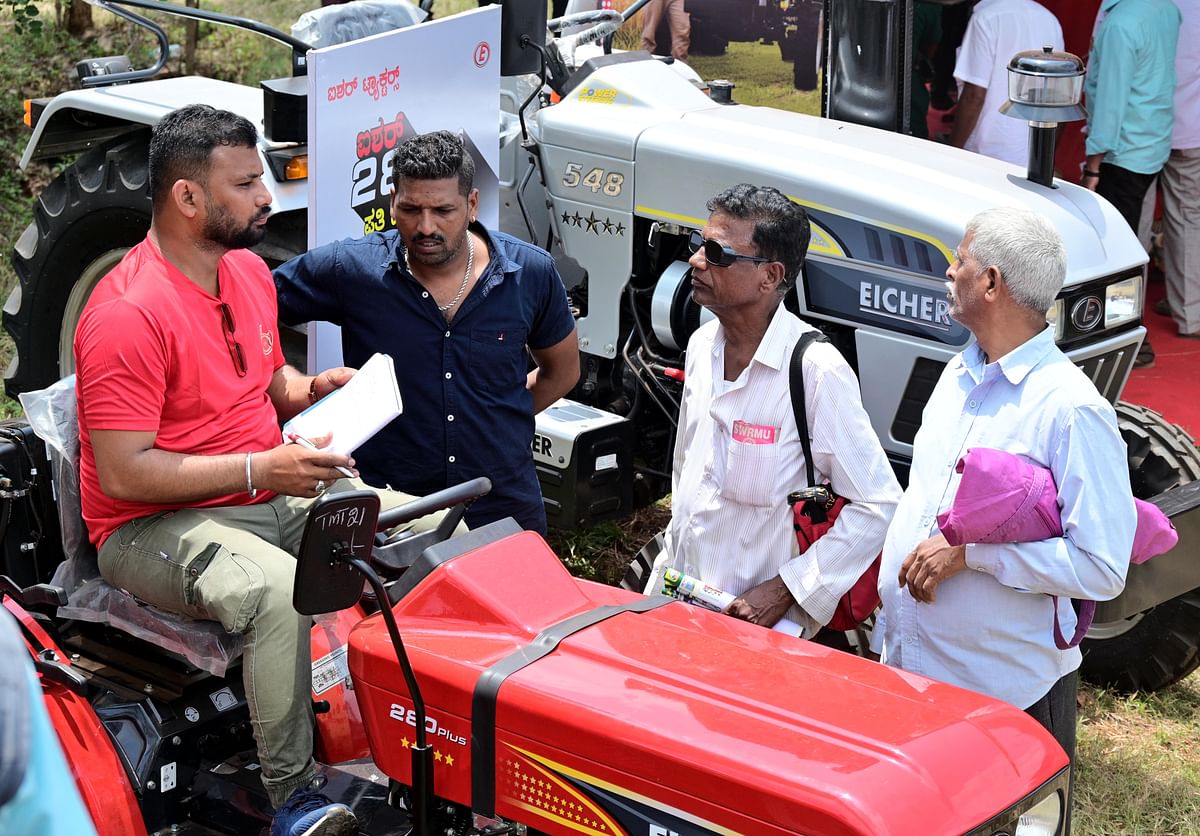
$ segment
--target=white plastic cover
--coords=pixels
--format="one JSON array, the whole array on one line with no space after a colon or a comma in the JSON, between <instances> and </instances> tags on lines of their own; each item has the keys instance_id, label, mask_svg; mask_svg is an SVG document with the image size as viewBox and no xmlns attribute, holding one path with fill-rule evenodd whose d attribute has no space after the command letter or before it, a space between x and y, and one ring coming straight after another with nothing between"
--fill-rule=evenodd
<instances>
[{"instance_id":1,"label":"white plastic cover","mask_svg":"<svg viewBox=\"0 0 1200 836\"><path fill-rule=\"evenodd\" d=\"M425 21L427 13L407 0L357 0L357 2L323 7L304 13L292 27L290 34L316 48L328 47L409 26Z\"/></svg>"},{"instance_id":2,"label":"white plastic cover","mask_svg":"<svg viewBox=\"0 0 1200 836\"><path fill-rule=\"evenodd\" d=\"M79 442L75 390L76 377L72 375L45 389L21 394L19 398L33 430L49 446L65 559L58 567L51 582L68 592L68 604L58 609L59 617L97 623L104 623L185 658L196 667L222 678L229 665L242 653L242 636L225 632L219 623L194 620L149 606L126 592L112 587L100 575L95 550L90 542L82 514L79 487Z\"/></svg>"}]
</instances>

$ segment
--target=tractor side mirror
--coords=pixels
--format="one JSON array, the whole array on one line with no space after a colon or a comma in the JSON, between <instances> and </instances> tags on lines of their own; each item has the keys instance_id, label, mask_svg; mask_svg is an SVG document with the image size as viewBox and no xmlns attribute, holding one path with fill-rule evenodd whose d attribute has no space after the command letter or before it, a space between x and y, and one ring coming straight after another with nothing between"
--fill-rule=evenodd
<instances>
[{"instance_id":1,"label":"tractor side mirror","mask_svg":"<svg viewBox=\"0 0 1200 836\"><path fill-rule=\"evenodd\" d=\"M359 600L363 589L363 577L348 561L356 558L366 563L370 558L380 511L380 498L371 491L350 491L325 495L318 499L310 511L298 553L293 596L293 606L300 614L313 615L337 611L351 607Z\"/></svg>"},{"instance_id":2,"label":"tractor side mirror","mask_svg":"<svg viewBox=\"0 0 1200 836\"><path fill-rule=\"evenodd\" d=\"M547 32L547 5L545 0L504 0L501 6L500 74L505 77L528 74L536 74L540 71L541 63L539 52L533 45L544 46Z\"/></svg>"}]
</instances>

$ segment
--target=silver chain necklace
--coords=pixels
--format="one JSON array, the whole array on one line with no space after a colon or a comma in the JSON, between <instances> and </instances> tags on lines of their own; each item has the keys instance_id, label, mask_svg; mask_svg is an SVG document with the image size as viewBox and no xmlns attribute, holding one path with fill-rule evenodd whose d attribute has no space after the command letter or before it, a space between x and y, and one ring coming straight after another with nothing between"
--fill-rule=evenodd
<instances>
[{"instance_id":1,"label":"silver chain necklace","mask_svg":"<svg viewBox=\"0 0 1200 836\"><path fill-rule=\"evenodd\" d=\"M457 293L451 301L444 305L436 305L439 312L445 312L451 309L459 302L467 287L473 271L473 257L474 247L472 238L468 230L466 236L468 243L468 259L466 269L462 283ZM415 272L410 265L408 249L406 247L404 256L406 267L411 274L415 276Z\"/></svg>"}]
</instances>

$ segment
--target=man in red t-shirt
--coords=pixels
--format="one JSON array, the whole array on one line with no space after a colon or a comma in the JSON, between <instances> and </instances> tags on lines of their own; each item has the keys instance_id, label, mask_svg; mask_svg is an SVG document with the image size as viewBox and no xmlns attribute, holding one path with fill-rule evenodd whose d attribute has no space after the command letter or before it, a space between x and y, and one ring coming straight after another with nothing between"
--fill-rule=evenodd
<instances>
[{"instance_id":1,"label":"man in red t-shirt","mask_svg":"<svg viewBox=\"0 0 1200 836\"><path fill-rule=\"evenodd\" d=\"M357 833L354 813L309 789L313 777L309 620L291 606L295 559L309 506L323 491L365 487L356 479L341 479L338 468L354 468L352 458L281 441L279 424L350 379L353 369L330 369L312 378L285 364L278 342L275 290L267 265L246 249L262 240L271 206L253 125L238 115L192 104L165 116L154 129L149 161L153 216L150 232L95 289L80 320L75 339L83 512L106 581L151 604L195 618L219 621L226 630L244 635L243 678L265 786L276 812L272 835ZM382 492L385 507L408 499L401 494Z\"/></svg>"}]
</instances>

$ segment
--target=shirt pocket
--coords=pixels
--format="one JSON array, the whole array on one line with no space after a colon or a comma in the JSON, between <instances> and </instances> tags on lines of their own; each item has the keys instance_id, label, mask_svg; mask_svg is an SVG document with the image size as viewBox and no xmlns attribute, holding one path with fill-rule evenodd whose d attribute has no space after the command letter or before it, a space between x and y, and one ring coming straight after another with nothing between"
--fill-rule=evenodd
<instances>
[{"instance_id":1,"label":"shirt pocket","mask_svg":"<svg viewBox=\"0 0 1200 836\"><path fill-rule=\"evenodd\" d=\"M779 459L778 444L753 444L730 439L726 445L725 475L719 494L724 498L746 505L761 507L770 507L777 490Z\"/></svg>"},{"instance_id":2,"label":"shirt pocket","mask_svg":"<svg viewBox=\"0 0 1200 836\"><path fill-rule=\"evenodd\" d=\"M492 327L472 329L470 337L469 368L472 382L477 389L488 392L499 393L510 391L517 386L523 388L528 370L525 348L526 332L524 328L505 329Z\"/></svg>"}]
</instances>

